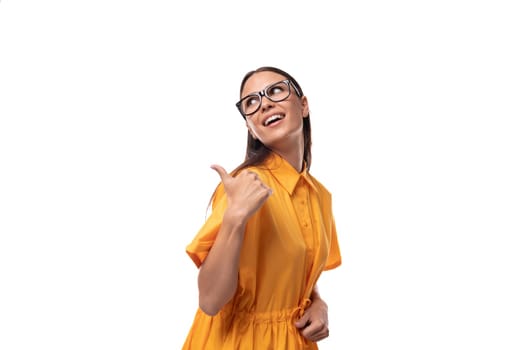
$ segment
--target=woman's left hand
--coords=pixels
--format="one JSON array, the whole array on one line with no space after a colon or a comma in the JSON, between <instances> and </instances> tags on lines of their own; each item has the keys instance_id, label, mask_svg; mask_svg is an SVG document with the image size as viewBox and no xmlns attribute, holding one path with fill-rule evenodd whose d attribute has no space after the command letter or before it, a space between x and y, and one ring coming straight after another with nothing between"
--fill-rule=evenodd
<instances>
[{"instance_id":1,"label":"woman's left hand","mask_svg":"<svg viewBox=\"0 0 525 350\"><path fill-rule=\"evenodd\" d=\"M295 322L295 325L300 331L303 336L310 341L317 342L328 337L329 336L328 321L328 308L326 303L320 298L315 298L299 320Z\"/></svg>"}]
</instances>

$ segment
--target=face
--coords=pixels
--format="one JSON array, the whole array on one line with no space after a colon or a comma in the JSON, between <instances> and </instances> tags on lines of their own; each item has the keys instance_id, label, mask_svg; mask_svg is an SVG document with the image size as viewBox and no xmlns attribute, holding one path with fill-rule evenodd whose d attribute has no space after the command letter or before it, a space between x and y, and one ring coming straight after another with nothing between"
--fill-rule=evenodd
<instances>
[{"instance_id":1,"label":"face","mask_svg":"<svg viewBox=\"0 0 525 350\"><path fill-rule=\"evenodd\" d=\"M279 102L273 102L265 96L262 99L260 108L253 114L246 117L246 124L252 136L260 141L268 147L273 149L287 145L293 145L302 143L302 131L303 119L309 114L307 98L304 96L300 98L294 88L290 85L290 95L285 99ZM286 77L274 72L268 71L264 71L255 73L246 81L242 91L242 97L258 92L273 84L287 79Z\"/></svg>"}]
</instances>

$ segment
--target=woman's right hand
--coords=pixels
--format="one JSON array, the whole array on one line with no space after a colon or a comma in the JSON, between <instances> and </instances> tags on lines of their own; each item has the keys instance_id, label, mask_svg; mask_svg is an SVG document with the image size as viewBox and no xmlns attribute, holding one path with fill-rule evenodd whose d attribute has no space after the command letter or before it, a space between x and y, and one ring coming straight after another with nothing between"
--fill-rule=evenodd
<instances>
[{"instance_id":1,"label":"woman's right hand","mask_svg":"<svg viewBox=\"0 0 525 350\"><path fill-rule=\"evenodd\" d=\"M216 164L211 166L219 175L224 186L225 192L227 196L228 204L228 209L242 218L247 219L255 213L264 203L273 191L265 184L261 181L256 173L245 169L234 177L228 174L222 166Z\"/></svg>"}]
</instances>

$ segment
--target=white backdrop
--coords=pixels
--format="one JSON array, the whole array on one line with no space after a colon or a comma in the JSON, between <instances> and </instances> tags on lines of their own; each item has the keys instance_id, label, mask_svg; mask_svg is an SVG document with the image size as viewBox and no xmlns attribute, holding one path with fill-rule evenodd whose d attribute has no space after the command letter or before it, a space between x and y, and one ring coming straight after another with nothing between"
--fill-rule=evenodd
<instances>
[{"instance_id":1,"label":"white backdrop","mask_svg":"<svg viewBox=\"0 0 525 350\"><path fill-rule=\"evenodd\" d=\"M299 81L310 101L313 132L313 174L332 191L344 265L322 276L319 290L330 306L331 337L319 344L321 349L506 349L525 349L525 268L524 103L525 89L524 12L515 1L384 1L340 2L116 1L2 0L0 6L0 349L180 349L197 308L196 269L183 250L204 221L208 199L219 178L208 166L216 162L231 170L244 158L245 127L234 106L243 73L262 65L274 65L289 71Z\"/></svg>"}]
</instances>

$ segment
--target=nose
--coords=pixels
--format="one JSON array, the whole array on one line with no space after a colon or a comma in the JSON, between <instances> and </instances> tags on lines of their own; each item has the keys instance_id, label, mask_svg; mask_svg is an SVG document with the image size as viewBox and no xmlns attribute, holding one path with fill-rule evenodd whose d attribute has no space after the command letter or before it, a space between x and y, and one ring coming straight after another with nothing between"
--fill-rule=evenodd
<instances>
[{"instance_id":1,"label":"nose","mask_svg":"<svg viewBox=\"0 0 525 350\"><path fill-rule=\"evenodd\" d=\"M261 98L261 111L263 112L271 108L273 108L274 104L275 103L268 98L269 97L263 96Z\"/></svg>"}]
</instances>

